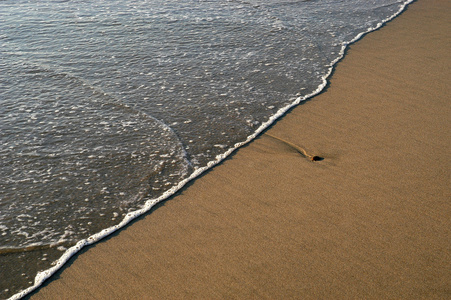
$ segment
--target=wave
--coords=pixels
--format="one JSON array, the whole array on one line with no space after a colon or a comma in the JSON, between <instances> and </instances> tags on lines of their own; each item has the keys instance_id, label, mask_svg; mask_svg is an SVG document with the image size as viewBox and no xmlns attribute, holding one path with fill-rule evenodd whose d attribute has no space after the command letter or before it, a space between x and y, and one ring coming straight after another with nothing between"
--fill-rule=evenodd
<instances>
[{"instance_id":1,"label":"wave","mask_svg":"<svg viewBox=\"0 0 451 300\"><path fill-rule=\"evenodd\" d=\"M224 153L218 155L204 166L193 170L191 174L166 191L161 195L155 198L147 200L141 209L127 213L120 223L105 229L77 242L77 243L65 251L63 255L58 259L53 267L37 274L33 285L26 289L12 296L10 299L18 299L26 295L40 286L43 282L49 278L66 263L69 259L83 248L101 240L105 237L122 228L138 217L148 212L158 203L173 195L189 182L216 165L225 159L237 149L253 140L280 117L293 107L306 100L320 93L324 89L327 84L327 80L332 73L334 67L344 56L348 46L358 40L364 35L379 28L400 14L413 0L409 0L404 2L400 7L399 10L389 17L381 21L375 26L371 27L366 30L359 33L350 40L343 43L339 54L337 58L331 61L330 65L317 88L309 94L300 96L292 100L290 104L281 108L266 121L261 124L252 134L247 137L245 141L236 143Z\"/></svg>"},{"instance_id":2,"label":"wave","mask_svg":"<svg viewBox=\"0 0 451 300\"><path fill-rule=\"evenodd\" d=\"M176 173L179 179L188 176L192 167L183 143L171 127L152 116L122 103L109 94L80 77L45 66L25 64L11 64L10 78L15 81L15 89L28 92L22 97L4 97L12 100L2 103L0 119L2 127L0 152L2 156L0 175L5 179L0 190L2 201L2 215L0 219L2 225L11 228L1 238L3 247L14 249L26 249L39 243L52 244L60 239L64 226L78 228L76 233L71 230L74 238L85 238L89 232L88 227L81 228L75 219L85 219L84 214L94 214L99 207L89 207L94 198L104 206L106 201L120 212L139 207L142 199L154 190L163 191L169 184L161 174ZM39 94L48 94L57 89L65 90L65 94L53 99L44 96L35 101L29 101ZM59 223L60 217L65 210L68 225ZM150 184L150 178L158 179L159 183ZM18 213L35 217L19 218ZM75 196L81 203L73 202ZM36 215L42 216L38 221ZM173 163L165 163L170 159Z\"/></svg>"}]
</instances>

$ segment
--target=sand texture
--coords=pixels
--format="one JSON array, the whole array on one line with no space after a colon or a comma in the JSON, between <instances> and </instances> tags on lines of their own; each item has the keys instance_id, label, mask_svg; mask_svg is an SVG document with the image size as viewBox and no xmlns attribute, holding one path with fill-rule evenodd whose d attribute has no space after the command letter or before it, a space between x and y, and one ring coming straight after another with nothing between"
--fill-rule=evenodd
<instances>
[{"instance_id":1,"label":"sand texture","mask_svg":"<svg viewBox=\"0 0 451 300\"><path fill-rule=\"evenodd\" d=\"M174 197L158 206L148 214L112 236L82 251L30 298L37 299L451 299L451 211L451 102L451 0L420 0L410 5L402 15L350 46L344 59L338 64L327 88L324 92L292 110L265 133L189 185ZM307 154L321 156L325 160L313 162L296 148L304 148Z\"/></svg>"}]
</instances>

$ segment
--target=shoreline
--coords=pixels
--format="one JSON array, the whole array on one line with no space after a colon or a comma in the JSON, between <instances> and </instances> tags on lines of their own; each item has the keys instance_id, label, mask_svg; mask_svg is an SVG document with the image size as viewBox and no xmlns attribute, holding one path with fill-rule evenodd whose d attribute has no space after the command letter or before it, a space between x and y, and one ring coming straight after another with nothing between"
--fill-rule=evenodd
<instances>
[{"instance_id":1,"label":"shoreline","mask_svg":"<svg viewBox=\"0 0 451 300\"><path fill-rule=\"evenodd\" d=\"M426 264L399 272L405 277L413 271L427 271L442 278L442 293L446 293L446 283L451 282L445 266L449 263L449 249L446 244L446 210L450 192L445 186L447 182L436 173L449 177L449 131L436 133L431 129L449 128L446 99L448 89L444 81L440 86L430 69L426 81L431 87L419 88L417 78L406 79L405 71L425 70L425 63L440 59L446 63L435 62L447 79L446 56L447 41L444 35L434 43L443 43L441 49L412 49L416 37L412 25L422 29L417 16L429 21L445 25L432 18L439 13L444 20L450 5L442 1L419 2L409 4L406 11L381 29L366 36L348 48L345 58L336 66L327 90L295 108L279 120L266 132L323 157L325 161L313 162L303 159L285 144L271 138L265 133L233 154L219 165L190 183L178 193L129 226L79 254L65 267L33 294L32 299L71 298L75 297L124 298L151 296L158 298L245 298L278 296L282 297L375 296L387 296L376 287L389 285L394 296L410 295L405 287L396 294L396 287L384 281L382 269L388 269L390 276L395 276L396 262L383 254L387 250L401 260L407 253L400 240L416 240L410 247L432 245L443 252L442 256L424 249L411 259L427 256L446 264L433 273ZM344 286L333 282L326 270L345 275L354 290L346 293ZM439 197L439 208L426 207L430 219L421 218L418 211L432 195ZM376 253L384 257L389 266L382 266L373 255L363 258L369 243L376 243ZM418 94L431 96L441 101L441 111L438 103L408 102ZM440 234L429 238L411 231L418 226L424 234L431 225ZM406 220L410 222L409 230L400 231L399 236L384 236L384 232L394 234ZM393 34L396 25L398 36L390 38L391 46L384 46L386 32ZM412 62L398 53L385 53L391 49L410 52ZM380 97L395 97L397 102L375 102ZM405 198L405 194L421 200L402 202L396 197ZM322 283L328 283L336 292L320 290ZM351 279L363 274L366 280L359 285ZM431 186L423 184L432 174L437 181ZM377 84L372 81L368 67L374 68ZM413 126L425 136L416 137L410 130ZM431 152L421 150L423 143L433 148ZM425 163L423 156L439 159ZM423 57L427 50L435 51L428 58ZM412 46L401 45L400 36ZM434 113L442 113L441 120L435 120ZM367 203L363 197L370 197L376 203ZM305 270L311 270L315 275L311 279ZM366 244L356 240L356 236L367 240ZM436 7L435 15L431 16L431 7ZM389 169L384 172L378 169L382 166ZM418 160L410 167L411 159ZM440 32L430 31L439 37ZM381 69L379 63L388 65ZM418 176L414 170L422 170ZM414 214L408 208L416 208ZM352 250L348 255L342 251Z\"/></svg>"}]
</instances>

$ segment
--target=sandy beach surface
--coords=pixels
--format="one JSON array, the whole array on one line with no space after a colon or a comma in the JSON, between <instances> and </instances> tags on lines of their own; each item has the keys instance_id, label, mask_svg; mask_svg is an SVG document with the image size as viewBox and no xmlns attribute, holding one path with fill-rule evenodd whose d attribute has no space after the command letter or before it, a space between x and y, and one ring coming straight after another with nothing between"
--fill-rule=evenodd
<instances>
[{"instance_id":1,"label":"sandy beach surface","mask_svg":"<svg viewBox=\"0 0 451 300\"><path fill-rule=\"evenodd\" d=\"M112 236L84 250L32 295L30 299L451 299L451 210L451 97L451 0L420 0L410 5L402 15L350 46L344 59L338 64L327 88L324 92L292 110L262 135L186 187L174 197L158 206L146 215ZM312 162L297 149L302 147L308 154L321 156L325 160Z\"/></svg>"}]
</instances>

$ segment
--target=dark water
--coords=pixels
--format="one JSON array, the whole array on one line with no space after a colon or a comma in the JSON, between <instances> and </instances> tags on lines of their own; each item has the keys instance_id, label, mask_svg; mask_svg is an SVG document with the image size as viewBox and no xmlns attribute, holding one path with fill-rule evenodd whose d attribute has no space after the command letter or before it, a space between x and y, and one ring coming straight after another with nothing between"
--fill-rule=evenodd
<instances>
[{"instance_id":1,"label":"dark water","mask_svg":"<svg viewBox=\"0 0 451 300\"><path fill-rule=\"evenodd\" d=\"M333 65L341 58L346 45L399 13L409 0L289 1L276 0L262 1L180 1L140 0L87 1L2 0L0 4L0 266L0 298L9 297L49 276L55 269L40 274L34 283L37 272L60 266L71 255L84 245L105 236L180 188L186 182L221 160L242 143L250 140L292 106L322 89Z\"/></svg>"}]
</instances>

